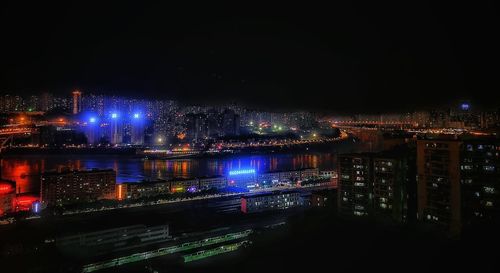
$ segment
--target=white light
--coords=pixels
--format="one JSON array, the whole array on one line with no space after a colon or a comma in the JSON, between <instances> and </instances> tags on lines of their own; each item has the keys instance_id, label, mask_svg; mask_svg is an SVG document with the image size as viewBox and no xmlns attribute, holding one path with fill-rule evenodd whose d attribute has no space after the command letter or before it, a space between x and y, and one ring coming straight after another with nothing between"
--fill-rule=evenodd
<instances>
[{"instance_id":1,"label":"white light","mask_svg":"<svg viewBox=\"0 0 500 273\"><path fill-rule=\"evenodd\" d=\"M111 118L116 119L118 116L118 114L116 113L112 113L111 116Z\"/></svg>"},{"instance_id":2,"label":"white light","mask_svg":"<svg viewBox=\"0 0 500 273\"><path fill-rule=\"evenodd\" d=\"M138 119L140 116L138 113L135 113L134 116L134 118Z\"/></svg>"}]
</instances>

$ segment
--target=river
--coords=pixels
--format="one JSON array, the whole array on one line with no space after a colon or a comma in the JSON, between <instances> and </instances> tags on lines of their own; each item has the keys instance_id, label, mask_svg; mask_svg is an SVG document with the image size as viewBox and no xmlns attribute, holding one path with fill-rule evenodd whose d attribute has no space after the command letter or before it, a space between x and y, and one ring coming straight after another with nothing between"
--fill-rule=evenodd
<instances>
[{"instance_id":1,"label":"river","mask_svg":"<svg viewBox=\"0 0 500 273\"><path fill-rule=\"evenodd\" d=\"M144 159L132 156L114 155L38 155L6 156L0 159L2 178L16 181L18 193L39 192L40 186L40 174L46 171L54 170L59 166L69 166L76 169L111 168L117 171L117 182L136 182L145 180L166 179L174 177L190 177L210 175L225 175L229 170L238 169L252 168L259 172L296 169L310 167L316 167L322 169L335 169L335 154L330 152L320 152L310 153L305 152L301 153L270 154L256 155L239 155L224 157L214 157L179 159Z\"/></svg>"}]
</instances>

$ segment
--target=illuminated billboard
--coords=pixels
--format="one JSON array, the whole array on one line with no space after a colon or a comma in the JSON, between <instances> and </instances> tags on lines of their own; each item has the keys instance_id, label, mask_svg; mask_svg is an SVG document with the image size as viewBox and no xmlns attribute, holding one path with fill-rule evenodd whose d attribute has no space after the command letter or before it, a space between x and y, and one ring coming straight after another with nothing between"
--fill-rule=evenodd
<instances>
[{"instance_id":1,"label":"illuminated billboard","mask_svg":"<svg viewBox=\"0 0 500 273\"><path fill-rule=\"evenodd\" d=\"M254 174L256 173L255 169L242 169L238 170L233 170L229 171L229 175L232 176L237 175L250 174Z\"/></svg>"}]
</instances>

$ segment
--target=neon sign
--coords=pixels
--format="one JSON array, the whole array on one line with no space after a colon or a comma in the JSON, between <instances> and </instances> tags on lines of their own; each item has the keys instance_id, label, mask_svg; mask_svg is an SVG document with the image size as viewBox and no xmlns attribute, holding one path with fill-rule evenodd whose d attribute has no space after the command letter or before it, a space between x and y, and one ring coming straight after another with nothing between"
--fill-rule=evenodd
<instances>
[{"instance_id":1,"label":"neon sign","mask_svg":"<svg viewBox=\"0 0 500 273\"><path fill-rule=\"evenodd\" d=\"M229 171L229 175L235 175L250 174L254 174L256 173L255 169L241 169L243 170L239 170Z\"/></svg>"}]
</instances>

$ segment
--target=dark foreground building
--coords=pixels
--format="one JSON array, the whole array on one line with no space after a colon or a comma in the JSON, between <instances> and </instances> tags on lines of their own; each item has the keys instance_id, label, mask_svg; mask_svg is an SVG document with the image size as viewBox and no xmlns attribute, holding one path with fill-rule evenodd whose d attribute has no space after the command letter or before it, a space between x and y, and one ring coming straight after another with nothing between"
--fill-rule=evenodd
<instances>
[{"instance_id":1,"label":"dark foreground building","mask_svg":"<svg viewBox=\"0 0 500 273\"><path fill-rule=\"evenodd\" d=\"M340 213L344 215L363 216L369 216L396 222L403 223L410 221L416 218L415 175L415 164L412 152L408 149L376 153L345 154L339 155L338 162L339 177L338 196L338 208Z\"/></svg>"},{"instance_id":2,"label":"dark foreground building","mask_svg":"<svg viewBox=\"0 0 500 273\"><path fill-rule=\"evenodd\" d=\"M423 221L435 224L455 235L460 233L464 225L472 224L476 222L490 221L498 221L500 212L500 180L499 163L500 143L498 139L487 139L462 137L454 139L437 138L433 139L421 139L417 141L418 196L418 218Z\"/></svg>"},{"instance_id":3,"label":"dark foreground building","mask_svg":"<svg viewBox=\"0 0 500 273\"><path fill-rule=\"evenodd\" d=\"M276 191L276 192L254 195L249 195L241 197L241 211L244 213L249 213L265 211L269 210L286 209L299 206L302 204L301 199L299 192L284 192Z\"/></svg>"}]
</instances>

